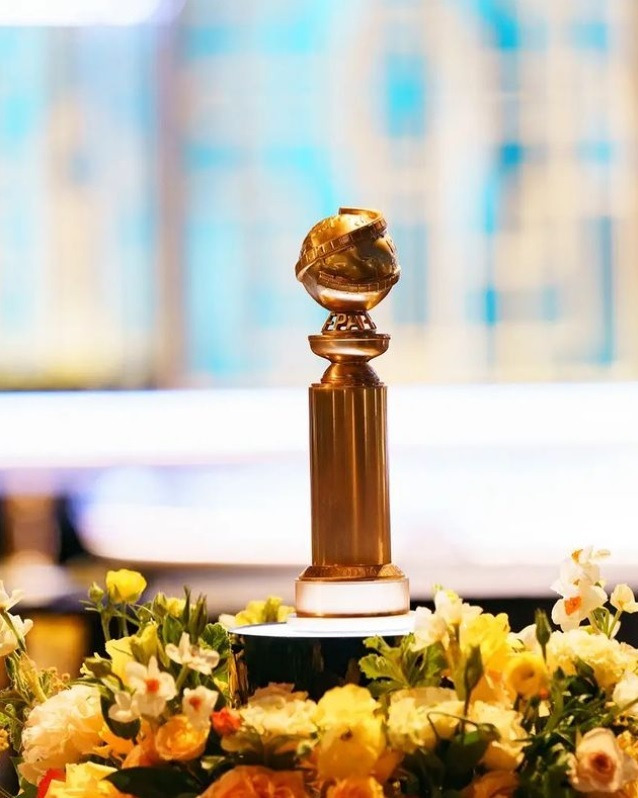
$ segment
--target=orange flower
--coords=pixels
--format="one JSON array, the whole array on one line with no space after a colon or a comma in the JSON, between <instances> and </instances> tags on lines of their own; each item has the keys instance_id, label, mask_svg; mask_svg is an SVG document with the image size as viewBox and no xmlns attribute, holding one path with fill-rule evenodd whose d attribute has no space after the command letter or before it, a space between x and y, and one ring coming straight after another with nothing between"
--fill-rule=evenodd
<instances>
[{"instance_id":1,"label":"orange flower","mask_svg":"<svg viewBox=\"0 0 638 798\"><path fill-rule=\"evenodd\" d=\"M229 735L237 731L241 724L241 717L238 712L227 707L212 713L211 720L214 731L220 736Z\"/></svg>"},{"instance_id":2,"label":"orange flower","mask_svg":"<svg viewBox=\"0 0 638 798\"><path fill-rule=\"evenodd\" d=\"M200 798L307 798L308 794L305 789L301 773L294 771L273 771L260 766L238 766L224 775L207 788Z\"/></svg>"},{"instance_id":3,"label":"orange flower","mask_svg":"<svg viewBox=\"0 0 638 798\"><path fill-rule=\"evenodd\" d=\"M200 729L193 726L185 715L177 715L172 717L162 726L157 731L155 737L155 748L161 759L172 761L187 761L197 758L204 750L208 734L208 729Z\"/></svg>"},{"instance_id":4,"label":"orange flower","mask_svg":"<svg viewBox=\"0 0 638 798\"><path fill-rule=\"evenodd\" d=\"M139 767L150 767L161 763L162 759L159 755L155 745L155 738L152 730L149 724L143 720L139 741L126 756L122 764L122 768Z\"/></svg>"},{"instance_id":5,"label":"orange flower","mask_svg":"<svg viewBox=\"0 0 638 798\"><path fill-rule=\"evenodd\" d=\"M353 777L339 781L328 789L327 794L327 798L383 798L384 794L383 789L376 779L370 777L366 778L359 778Z\"/></svg>"},{"instance_id":6,"label":"orange flower","mask_svg":"<svg viewBox=\"0 0 638 798\"><path fill-rule=\"evenodd\" d=\"M493 770L489 772L473 781L462 793L463 798L511 798L518 785L518 777L514 772Z\"/></svg>"}]
</instances>

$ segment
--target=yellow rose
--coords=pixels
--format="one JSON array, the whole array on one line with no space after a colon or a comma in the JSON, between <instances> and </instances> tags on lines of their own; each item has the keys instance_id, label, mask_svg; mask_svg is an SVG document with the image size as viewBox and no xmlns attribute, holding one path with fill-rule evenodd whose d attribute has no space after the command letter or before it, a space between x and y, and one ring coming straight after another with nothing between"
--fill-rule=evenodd
<instances>
[{"instance_id":1,"label":"yellow rose","mask_svg":"<svg viewBox=\"0 0 638 798\"><path fill-rule=\"evenodd\" d=\"M208 734L208 728L199 729L194 727L185 715L177 715L172 717L158 729L155 735L155 748L160 757L164 760L173 761L189 761L198 757L204 750Z\"/></svg>"},{"instance_id":2,"label":"yellow rose","mask_svg":"<svg viewBox=\"0 0 638 798\"><path fill-rule=\"evenodd\" d=\"M513 796L518 784L518 776L514 773L510 771L491 771L473 781L462 793L463 798L509 798Z\"/></svg>"},{"instance_id":3,"label":"yellow rose","mask_svg":"<svg viewBox=\"0 0 638 798\"><path fill-rule=\"evenodd\" d=\"M199 798L307 798L309 794L305 791L302 774L297 771L273 771L261 766L238 766L225 774L206 789Z\"/></svg>"},{"instance_id":4,"label":"yellow rose","mask_svg":"<svg viewBox=\"0 0 638 798\"><path fill-rule=\"evenodd\" d=\"M375 779L371 778L347 778L339 781L328 789L327 794L327 798L383 798L384 794L383 788Z\"/></svg>"},{"instance_id":5,"label":"yellow rose","mask_svg":"<svg viewBox=\"0 0 638 798\"><path fill-rule=\"evenodd\" d=\"M62 781L54 779L50 783L46 794L47 798L123 798L123 794L116 789L111 783L102 779L116 771L113 768L90 762L79 764L70 764L66 766L66 780Z\"/></svg>"},{"instance_id":6,"label":"yellow rose","mask_svg":"<svg viewBox=\"0 0 638 798\"><path fill-rule=\"evenodd\" d=\"M120 569L116 571L108 571L106 577L106 586L108 594L112 601L116 603L132 603L138 600L146 587L147 583L143 576L138 572L126 569Z\"/></svg>"},{"instance_id":7,"label":"yellow rose","mask_svg":"<svg viewBox=\"0 0 638 798\"><path fill-rule=\"evenodd\" d=\"M506 663L504 671L504 680L515 694L525 699L529 699L547 690L548 678L547 667L541 655L525 651L511 656Z\"/></svg>"},{"instance_id":8,"label":"yellow rose","mask_svg":"<svg viewBox=\"0 0 638 798\"><path fill-rule=\"evenodd\" d=\"M316 748L317 768L321 779L342 779L349 776L366 777L371 775L385 750L386 744L381 718L371 718L350 725L330 729L323 733Z\"/></svg>"},{"instance_id":9,"label":"yellow rose","mask_svg":"<svg viewBox=\"0 0 638 798\"><path fill-rule=\"evenodd\" d=\"M367 689L351 684L340 687L336 687L325 693L318 703L315 718L317 724L322 727L341 726L372 718L379 705Z\"/></svg>"},{"instance_id":10,"label":"yellow rose","mask_svg":"<svg viewBox=\"0 0 638 798\"><path fill-rule=\"evenodd\" d=\"M105 649L112 662L112 672L121 679L124 680L126 665L134 660L131 647L132 636L109 640L105 644Z\"/></svg>"}]
</instances>

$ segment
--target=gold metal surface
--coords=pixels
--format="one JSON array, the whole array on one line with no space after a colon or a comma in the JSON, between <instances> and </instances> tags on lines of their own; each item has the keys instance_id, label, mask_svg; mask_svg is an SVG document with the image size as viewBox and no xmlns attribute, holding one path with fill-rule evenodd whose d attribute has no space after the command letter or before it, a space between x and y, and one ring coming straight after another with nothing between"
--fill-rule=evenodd
<instances>
[{"instance_id":1,"label":"gold metal surface","mask_svg":"<svg viewBox=\"0 0 638 798\"><path fill-rule=\"evenodd\" d=\"M296 269L297 277L316 301L330 311L341 312L367 311L383 299L399 278L400 270L393 241L388 234L385 220L377 210L341 208L338 214L320 221L310 231L304 240Z\"/></svg>"},{"instance_id":2,"label":"gold metal surface","mask_svg":"<svg viewBox=\"0 0 638 798\"><path fill-rule=\"evenodd\" d=\"M301 576L306 581L316 580L321 581L362 581L391 579L395 580L403 578L403 572L395 565L389 563L381 565L355 565L351 566L343 565L314 565L307 567Z\"/></svg>"},{"instance_id":3,"label":"gold metal surface","mask_svg":"<svg viewBox=\"0 0 638 798\"><path fill-rule=\"evenodd\" d=\"M305 238L296 268L297 277L315 300L330 312L321 334L309 336L311 351L331 362L320 382L309 387L312 521L312 564L299 578L303 581L363 581L405 578L399 568L391 564L390 525L386 417L386 389L368 362L387 351L390 336L378 332L367 311L383 299L399 278L400 270L395 249L384 219L378 211L342 208L339 213L316 224Z\"/></svg>"}]
</instances>

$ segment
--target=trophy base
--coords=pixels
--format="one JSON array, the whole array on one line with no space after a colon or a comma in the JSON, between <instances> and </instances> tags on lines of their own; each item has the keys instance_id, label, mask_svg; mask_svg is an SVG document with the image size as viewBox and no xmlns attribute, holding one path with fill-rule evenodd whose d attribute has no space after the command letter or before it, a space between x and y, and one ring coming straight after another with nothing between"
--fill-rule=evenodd
<instances>
[{"instance_id":1,"label":"trophy base","mask_svg":"<svg viewBox=\"0 0 638 798\"><path fill-rule=\"evenodd\" d=\"M318 619L378 618L385 616L398 616L408 614L410 602L408 578L403 577L364 581L363 580L337 581L308 580L301 578L296 580L295 589L296 624L301 623L303 618Z\"/></svg>"}]
</instances>

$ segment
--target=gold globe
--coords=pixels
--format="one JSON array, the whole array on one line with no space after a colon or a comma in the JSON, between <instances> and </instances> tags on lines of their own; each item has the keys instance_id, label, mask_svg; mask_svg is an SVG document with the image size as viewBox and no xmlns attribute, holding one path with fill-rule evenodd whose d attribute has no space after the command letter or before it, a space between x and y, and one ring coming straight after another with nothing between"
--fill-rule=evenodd
<instances>
[{"instance_id":1,"label":"gold globe","mask_svg":"<svg viewBox=\"0 0 638 798\"><path fill-rule=\"evenodd\" d=\"M385 220L380 212L368 209L340 208L338 214L322 220L313 227L304 239L299 259L295 267L296 275L311 296L327 310L335 312L361 312L369 310L381 301L399 279L400 271L394 244L388 233Z\"/></svg>"}]
</instances>

